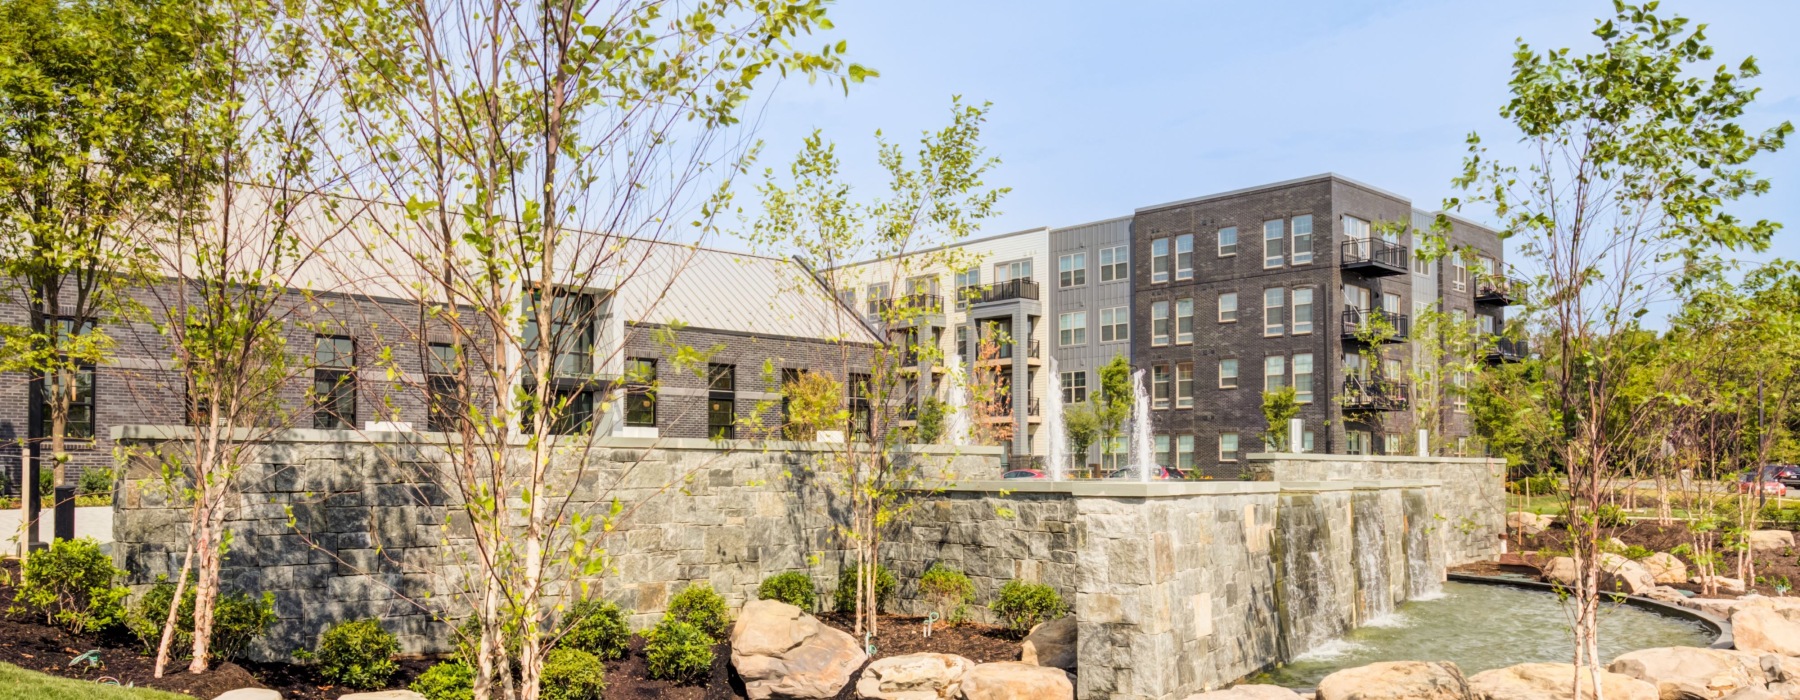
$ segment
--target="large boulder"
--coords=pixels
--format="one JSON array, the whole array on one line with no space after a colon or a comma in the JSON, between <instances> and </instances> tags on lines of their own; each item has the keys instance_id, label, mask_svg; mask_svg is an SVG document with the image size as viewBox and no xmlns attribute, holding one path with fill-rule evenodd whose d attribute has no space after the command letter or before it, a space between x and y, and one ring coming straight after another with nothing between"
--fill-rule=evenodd
<instances>
[{"instance_id":1,"label":"large boulder","mask_svg":"<svg viewBox=\"0 0 1800 700\"><path fill-rule=\"evenodd\" d=\"M1021 662L1073 671L1077 668L1077 651L1078 629L1074 616L1066 616L1034 626L1023 642Z\"/></svg>"},{"instance_id":2,"label":"large boulder","mask_svg":"<svg viewBox=\"0 0 1800 700\"><path fill-rule=\"evenodd\" d=\"M1516 532L1529 536L1535 536L1547 530L1554 521L1553 517L1522 511L1517 511L1506 514L1506 527L1509 532Z\"/></svg>"},{"instance_id":3,"label":"large boulder","mask_svg":"<svg viewBox=\"0 0 1800 700\"><path fill-rule=\"evenodd\" d=\"M1574 559L1569 557L1554 557L1541 566L1542 577L1545 581L1571 587L1576 584L1578 575Z\"/></svg>"},{"instance_id":4,"label":"large boulder","mask_svg":"<svg viewBox=\"0 0 1800 700\"><path fill-rule=\"evenodd\" d=\"M1608 666L1609 671L1654 684L1661 698L1679 698L1695 700L1718 700L1744 688L1761 687L1769 681L1758 660L1752 660L1724 651L1687 647L1645 649L1621 655Z\"/></svg>"},{"instance_id":5,"label":"large boulder","mask_svg":"<svg viewBox=\"0 0 1800 700\"><path fill-rule=\"evenodd\" d=\"M1199 693L1188 696L1185 700L1302 700L1301 696L1293 691L1283 687L1270 685L1240 685L1228 689Z\"/></svg>"},{"instance_id":6,"label":"large boulder","mask_svg":"<svg viewBox=\"0 0 1800 700\"><path fill-rule=\"evenodd\" d=\"M1693 585L1704 585L1709 580L1721 591L1739 594L1745 593L1747 589L1744 580L1723 576L1696 576L1689 580Z\"/></svg>"},{"instance_id":7,"label":"large boulder","mask_svg":"<svg viewBox=\"0 0 1800 700\"><path fill-rule=\"evenodd\" d=\"M278 691L259 688L242 688L228 691L217 696L212 700L282 700L282 695Z\"/></svg>"},{"instance_id":8,"label":"large boulder","mask_svg":"<svg viewBox=\"0 0 1800 700\"><path fill-rule=\"evenodd\" d=\"M1467 684L1459 668L1452 662L1397 661L1376 663L1334 672L1320 681L1316 694L1317 700L1465 700L1468 692Z\"/></svg>"},{"instance_id":9,"label":"large boulder","mask_svg":"<svg viewBox=\"0 0 1800 700\"><path fill-rule=\"evenodd\" d=\"M1686 605L1689 597L1680 590L1669 586L1660 585L1642 595L1645 597L1673 605Z\"/></svg>"},{"instance_id":10,"label":"large boulder","mask_svg":"<svg viewBox=\"0 0 1800 700\"><path fill-rule=\"evenodd\" d=\"M347 694L340 696L339 700L427 700L423 694L410 690L401 689Z\"/></svg>"},{"instance_id":11,"label":"large boulder","mask_svg":"<svg viewBox=\"0 0 1800 700\"><path fill-rule=\"evenodd\" d=\"M1732 632L1737 650L1764 652L1786 656L1800 656L1800 623L1793 622L1774 609L1763 607L1743 607L1731 615Z\"/></svg>"},{"instance_id":12,"label":"large boulder","mask_svg":"<svg viewBox=\"0 0 1800 700\"><path fill-rule=\"evenodd\" d=\"M964 657L950 654L917 653L878 659L870 663L864 670L855 688L859 698L883 700L935 700L960 697L962 678L975 663Z\"/></svg>"},{"instance_id":13,"label":"large boulder","mask_svg":"<svg viewBox=\"0 0 1800 700\"><path fill-rule=\"evenodd\" d=\"M866 651L851 635L824 625L797 607L773 600L757 600L745 604L731 631L731 663L744 682L748 697L754 700L773 698L833 698L849 682L851 675L867 661Z\"/></svg>"},{"instance_id":14,"label":"large boulder","mask_svg":"<svg viewBox=\"0 0 1800 700\"><path fill-rule=\"evenodd\" d=\"M1640 595L1647 593L1657 586L1654 576L1640 563L1615 553L1605 553L1600 555L1599 562L1601 570L1600 585L1603 591Z\"/></svg>"},{"instance_id":15,"label":"large boulder","mask_svg":"<svg viewBox=\"0 0 1800 700\"><path fill-rule=\"evenodd\" d=\"M962 698L969 700L1074 700L1074 687L1067 673L1054 667L1032 665L1019 662L977 664L964 675L961 688Z\"/></svg>"},{"instance_id":16,"label":"large boulder","mask_svg":"<svg viewBox=\"0 0 1800 700\"><path fill-rule=\"evenodd\" d=\"M1468 679L1471 700L1593 700L1595 696L1589 669L1583 669L1580 696L1576 697L1575 687L1576 667L1571 664L1553 663L1529 663L1477 673ZM1659 700L1659 693L1655 685L1624 675L1601 671L1600 678L1606 700Z\"/></svg>"},{"instance_id":17,"label":"large boulder","mask_svg":"<svg viewBox=\"0 0 1800 700\"><path fill-rule=\"evenodd\" d=\"M1793 548L1795 544L1793 532L1786 530L1756 530L1748 533L1747 538L1748 543L1753 550L1777 550Z\"/></svg>"},{"instance_id":18,"label":"large boulder","mask_svg":"<svg viewBox=\"0 0 1800 700\"><path fill-rule=\"evenodd\" d=\"M1659 552L1651 555L1640 562L1658 584L1685 583L1688 578L1687 566L1680 559L1669 553Z\"/></svg>"}]
</instances>

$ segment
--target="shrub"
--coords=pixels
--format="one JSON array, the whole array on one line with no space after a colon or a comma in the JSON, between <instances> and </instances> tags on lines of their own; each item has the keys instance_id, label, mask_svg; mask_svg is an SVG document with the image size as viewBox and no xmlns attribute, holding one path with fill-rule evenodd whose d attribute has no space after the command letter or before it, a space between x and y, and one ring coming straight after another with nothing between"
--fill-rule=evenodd
<instances>
[{"instance_id":1,"label":"shrub","mask_svg":"<svg viewBox=\"0 0 1800 700\"><path fill-rule=\"evenodd\" d=\"M86 495L98 495L103 494L110 495L112 491L115 473L112 469L103 467L87 470L81 474L78 484L78 493Z\"/></svg>"},{"instance_id":2,"label":"shrub","mask_svg":"<svg viewBox=\"0 0 1800 700\"><path fill-rule=\"evenodd\" d=\"M565 615L566 629L558 645L562 648L580 650L603 660L615 660L624 657L629 648L631 634L624 611L610 601L591 598L576 602Z\"/></svg>"},{"instance_id":3,"label":"shrub","mask_svg":"<svg viewBox=\"0 0 1800 700\"><path fill-rule=\"evenodd\" d=\"M1003 619L1009 629L1021 637L1039 623L1067 615L1068 609L1059 594L1050 585L1029 583L1013 580L1005 584L989 607Z\"/></svg>"},{"instance_id":4,"label":"shrub","mask_svg":"<svg viewBox=\"0 0 1800 700\"><path fill-rule=\"evenodd\" d=\"M1507 492L1517 495L1523 495L1528 493L1533 496L1553 495L1561 490L1561 484L1556 474L1547 473L1527 477L1506 483Z\"/></svg>"},{"instance_id":5,"label":"shrub","mask_svg":"<svg viewBox=\"0 0 1800 700\"><path fill-rule=\"evenodd\" d=\"M214 620L209 649L212 659L234 659L275 621L273 594L265 593L259 598L238 592L221 595L214 604ZM176 585L160 577L158 582L142 596L126 617L126 626L145 646L146 651L153 652L159 644ZM190 583L184 591L170 653L179 657L191 651L194 622L195 589Z\"/></svg>"},{"instance_id":6,"label":"shrub","mask_svg":"<svg viewBox=\"0 0 1800 700\"><path fill-rule=\"evenodd\" d=\"M472 667L462 661L452 660L438 663L429 668L409 685L409 689L424 696L428 700L472 700L475 671Z\"/></svg>"},{"instance_id":7,"label":"shrub","mask_svg":"<svg viewBox=\"0 0 1800 700\"><path fill-rule=\"evenodd\" d=\"M853 612L856 608L856 585L858 565L852 564L845 567L840 575L837 588L834 593L834 608L840 612ZM893 574L884 567L876 566L876 603L877 611L885 607L897 585L897 581Z\"/></svg>"},{"instance_id":8,"label":"shrub","mask_svg":"<svg viewBox=\"0 0 1800 700\"><path fill-rule=\"evenodd\" d=\"M974 586L968 575L937 562L919 578L919 592L938 613L940 619L952 624L965 620L967 604L974 598Z\"/></svg>"},{"instance_id":9,"label":"shrub","mask_svg":"<svg viewBox=\"0 0 1800 700\"><path fill-rule=\"evenodd\" d=\"M1627 545L1620 554L1626 558L1635 561L1641 561L1655 554L1654 550L1649 549L1640 545Z\"/></svg>"},{"instance_id":10,"label":"shrub","mask_svg":"<svg viewBox=\"0 0 1800 700\"><path fill-rule=\"evenodd\" d=\"M328 680L352 688L371 690L382 688L397 669L397 665L391 657L400 650L395 636L387 631L374 618L334 624L324 632L318 649L312 656L317 661L319 673Z\"/></svg>"},{"instance_id":11,"label":"shrub","mask_svg":"<svg viewBox=\"0 0 1800 700\"><path fill-rule=\"evenodd\" d=\"M129 594L129 590L113 583L124 574L113 565L111 558L101 552L98 543L90 537L74 540L55 540L50 548L26 558L11 612L42 615L48 623L56 624L76 633L98 631L122 622L125 614L124 601Z\"/></svg>"},{"instance_id":12,"label":"shrub","mask_svg":"<svg viewBox=\"0 0 1800 700\"><path fill-rule=\"evenodd\" d=\"M775 575L763 580L758 589L758 598L764 600L777 600L800 608L811 613L817 604L815 587L812 578L804 572L791 571Z\"/></svg>"},{"instance_id":13,"label":"shrub","mask_svg":"<svg viewBox=\"0 0 1800 700\"><path fill-rule=\"evenodd\" d=\"M557 648L551 650L546 657L541 678L541 697L545 700L601 700L605 684L603 663L596 655L577 649Z\"/></svg>"},{"instance_id":14,"label":"shrub","mask_svg":"<svg viewBox=\"0 0 1800 700\"><path fill-rule=\"evenodd\" d=\"M457 628L457 658L472 668L479 668L479 657L477 653L481 630L479 616L471 615ZM505 646L506 654L514 669L521 654L522 637L519 633L519 619L515 616L509 616L502 624L500 634Z\"/></svg>"},{"instance_id":15,"label":"shrub","mask_svg":"<svg viewBox=\"0 0 1800 700\"><path fill-rule=\"evenodd\" d=\"M730 619L725 600L707 584L696 583L689 586L676 595L671 601L664 617L664 621L673 620L692 624L711 638L722 638L728 630Z\"/></svg>"},{"instance_id":16,"label":"shrub","mask_svg":"<svg viewBox=\"0 0 1800 700\"><path fill-rule=\"evenodd\" d=\"M645 651L651 677L683 683L699 683L710 675L713 658L713 639L696 625L666 617L647 636Z\"/></svg>"},{"instance_id":17,"label":"shrub","mask_svg":"<svg viewBox=\"0 0 1800 700\"><path fill-rule=\"evenodd\" d=\"M1622 527L1628 524L1623 509L1615 504L1607 503L1600 506L1594 515L1596 525L1602 527Z\"/></svg>"}]
</instances>

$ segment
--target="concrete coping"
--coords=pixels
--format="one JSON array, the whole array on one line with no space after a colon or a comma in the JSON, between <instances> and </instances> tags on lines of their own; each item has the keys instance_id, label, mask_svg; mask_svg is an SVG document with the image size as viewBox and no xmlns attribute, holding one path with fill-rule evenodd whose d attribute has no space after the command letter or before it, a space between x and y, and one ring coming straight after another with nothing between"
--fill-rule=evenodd
<instances>
[{"instance_id":1,"label":"concrete coping","mask_svg":"<svg viewBox=\"0 0 1800 700\"><path fill-rule=\"evenodd\" d=\"M744 440L718 440L694 438L666 438L603 436L593 438L587 446L595 448L756 453L763 452L832 452L844 450L844 443ZM236 439L280 443L340 443L448 445L455 434L423 431L377 431L305 429L296 428L272 430L233 429ZM189 425L115 425L111 430L112 440L122 442L140 441L155 442L188 439L194 431ZM993 446L902 445L893 449L895 453L941 456L1000 456L1006 448ZM515 436L508 444L524 445L525 437Z\"/></svg>"},{"instance_id":2,"label":"concrete coping","mask_svg":"<svg viewBox=\"0 0 1800 700\"><path fill-rule=\"evenodd\" d=\"M1505 463L1501 458L1430 456L1345 455L1314 453L1251 453L1245 458L1250 461L1300 461L1333 462L1396 463L1462 464L1484 464Z\"/></svg>"},{"instance_id":3,"label":"concrete coping","mask_svg":"<svg viewBox=\"0 0 1800 700\"><path fill-rule=\"evenodd\" d=\"M1159 481L1147 483L1123 480L1083 480L1061 481L1035 480L975 480L944 484L938 488L922 487L915 490L935 490L947 492L984 492L1030 494L1066 494L1076 497L1136 498L1162 498L1276 493L1281 488L1274 482L1238 481Z\"/></svg>"}]
</instances>

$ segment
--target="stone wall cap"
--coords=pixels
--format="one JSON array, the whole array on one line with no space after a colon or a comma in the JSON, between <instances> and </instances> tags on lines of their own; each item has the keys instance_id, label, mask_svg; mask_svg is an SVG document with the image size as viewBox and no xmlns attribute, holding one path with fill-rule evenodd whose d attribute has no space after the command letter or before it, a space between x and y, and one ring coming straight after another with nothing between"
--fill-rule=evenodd
<instances>
[{"instance_id":1,"label":"stone wall cap","mask_svg":"<svg viewBox=\"0 0 1800 700\"><path fill-rule=\"evenodd\" d=\"M450 433L419 431L379 431L306 429L300 428L278 429L237 428L232 430L233 439L280 443L345 443L450 445L455 436ZM604 436L593 438L588 447L606 449L651 449L681 451L728 451L750 453L782 451L799 452L834 452L844 449L843 443L745 440L717 440L697 438L669 438ZM188 439L194 433L191 426L134 424L113 426L110 435L115 442L158 442ZM894 453L942 456L1000 456L1005 447L989 446L903 445L893 449ZM522 445L526 442L522 436L515 436L508 444Z\"/></svg>"},{"instance_id":2,"label":"stone wall cap","mask_svg":"<svg viewBox=\"0 0 1800 700\"><path fill-rule=\"evenodd\" d=\"M1275 482L1239 481L1161 481L1146 483L1123 480L1081 480L1059 481L1037 480L976 480L946 484L938 490L953 492L1052 493L1076 497L1131 498L1159 498L1275 493L1280 489Z\"/></svg>"},{"instance_id":3,"label":"stone wall cap","mask_svg":"<svg viewBox=\"0 0 1800 700\"><path fill-rule=\"evenodd\" d=\"M1410 456L1349 455L1314 453L1253 453L1246 455L1249 461L1304 461L1329 462L1394 463L1469 464L1505 464L1504 459L1483 457Z\"/></svg>"},{"instance_id":4,"label":"stone wall cap","mask_svg":"<svg viewBox=\"0 0 1800 700\"><path fill-rule=\"evenodd\" d=\"M1277 486L1281 492L1331 492L1350 491L1355 489L1358 482L1348 481L1286 481L1284 482L1265 482Z\"/></svg>"}]
</instances>

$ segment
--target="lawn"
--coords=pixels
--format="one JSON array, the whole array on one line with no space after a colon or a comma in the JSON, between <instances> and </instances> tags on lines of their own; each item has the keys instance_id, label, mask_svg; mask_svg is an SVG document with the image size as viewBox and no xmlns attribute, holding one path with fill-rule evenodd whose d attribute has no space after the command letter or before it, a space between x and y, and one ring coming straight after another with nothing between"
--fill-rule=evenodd
<instances>
[{"instance_id":1,"label":"lawn","mask_svg":"<svg viewBox=\"0 0 1800 700\"><path fill-rule=\"evenodd\" d=\"M0 694L11 700L194 700L188 696L141 688L127 688L105 685L89 681L60 678L24 669L0 662Z\"/></svg>"}]
</instances>

